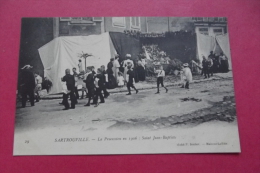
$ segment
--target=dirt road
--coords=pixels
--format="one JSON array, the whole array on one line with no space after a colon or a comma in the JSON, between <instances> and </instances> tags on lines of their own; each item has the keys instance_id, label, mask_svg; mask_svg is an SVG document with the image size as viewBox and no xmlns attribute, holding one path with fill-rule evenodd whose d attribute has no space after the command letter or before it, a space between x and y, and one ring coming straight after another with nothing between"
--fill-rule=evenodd
<instances>
[{"instance_id":1,"label":"dirt road","mask_svg":"<svg viewBox=\"0 0 260 173\"><path fill-rule=\"evenodd\" d=\"M111 94L104 104L101 104L97 107L92 106L88 107L83 107L87 100L79 100L75 110L62 111L63 107L58 104L61 100L42 100L33 107L17 108L16 121L16 133L20 133L31 130L58 129L72 129L81 131L110 130L153 130L197 126L210 121L217 121L221 123L236 123L236 115L234 98L233 85L232 79L223 79L219 80L212 80L192 84L189 90L177 87L170 87L168 93L162 88L160 94L155 94L156 90L152 89L148 90L143 90L136 94L135 93L130 96L126 96L125 93Z\"/></svg>"}]
</instances>

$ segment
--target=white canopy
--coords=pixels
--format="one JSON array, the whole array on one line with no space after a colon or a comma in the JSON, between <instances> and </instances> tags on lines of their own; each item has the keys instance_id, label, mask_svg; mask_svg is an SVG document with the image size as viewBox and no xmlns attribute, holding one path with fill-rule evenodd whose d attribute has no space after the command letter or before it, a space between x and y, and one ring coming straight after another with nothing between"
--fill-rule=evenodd
<instances>
[{"instance_id":1,"label":"white canopy","mask_svg":"<svg viewBox=\"0 0 260 173\"><path fill-rule=\"evenodd\" d=\"M86 66L94 66L97 70L102 64L106 66L109 61L111 57L114 57L115 51L114 47L108 33L104 33L100 35L80 36L74 36L60 37L56 38L50 42L38 49L44 68L44 75L54 84L50 92L51 93L58 93L62 91L62 84L61 79L65 74L65 69L69 68L72 72L72 68L76 67L78 71L78 61L80 58L80 54L87 53L93 55L86 59ZM84 67L85 61L81 58Z\"/></svg>"},{"instance_id":2,"label":"white canopy","mask_svg":"<svg viewBox=\"0 0 260 173\"><path fill-rule=\"evenodd\" d=\"M216 49L220 49L216 46L220 45L219 46L222 52L227 56L229 63L229 67L230 71L232 68L231 59L230 46L229 42L229 38L228 34L220 35L215 36L215 37L197 33L197 40L198 56L201 63L202 61L202 56L203 54L206 58L209 55L210 51L216 51Z\"/></svg>"}]
</instances>

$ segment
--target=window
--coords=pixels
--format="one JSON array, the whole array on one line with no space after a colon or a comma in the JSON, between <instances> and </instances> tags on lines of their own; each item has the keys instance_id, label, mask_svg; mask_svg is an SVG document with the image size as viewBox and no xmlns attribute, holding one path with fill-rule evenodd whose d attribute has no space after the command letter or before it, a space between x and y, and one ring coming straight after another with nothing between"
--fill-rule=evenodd
<instances>
[{"instance_id":1,"label":"window","mask_svg":"<svg viewBox=\"0 0 260 173\"><path fill-rule=\"evenodd\" d=\"M95 22L93 22L93 17L71 17L70 23L68 24L76 24L91 25L95 25Z\"/></svg>"},{"instance_id":2,"label":"window","mask_svg":"<svg viewBox=\"0 0 260 173\"><path fill-rule=\"evenodd\" d=\"M125 27L126 26L125 23L125 17L112 17L112 23L114 27Z\"/></svg>"},{"instance_id":3,"label":"window","mask_svg":"<svg viewBox=\"0 0 260 173\"><path fill-rule=\"evenodd\" d=\"M71 17L60 17L60 21L71 21Z\"/></svg>"},{"instance_id":4,"label":"window","mask_svg":"<svg viewBox=\"0 0 260 173\"><path fill-rule=\"evenodd\" d=\"M203 21L203 18L202 17L198 17L197 20L198 21Z\"/></svg>"},{"instance_id":5,"label":"window","mask_svg":"<svg viewBox=\"0 0 260 173\"><path fill-rule=\"evenodd\" d=\"M198 21L198 17L192 17L193 22L194 21Z\"/></svg>"},{"instance_id":6,"label":"window","mask_svg":"<svg viewBox=\"0 0 260 173\"><path fill-rule=\"evenodd\" d=\"M93 21L103 21L103 17L93 17Z\"/></svg>"},{"instance_id":7,"label":"window","mask_svg":"<svg viewBox=\"0 0 260 173\"><path fill-rule=\"evenodd\" d=\"M208 28L199 28L199 31L202 32L208 32Z\"/></svg>"},{"instance_id":8,"label":"window","mask_svg":"<svg viewBox=\"0 0 260 173\"><path fill-rule=\"evenodd\" d=\"M221 29L213 29L213 32L216 33L222 33L223 30Z\"/></svg>"},{"instance_id":9,"label":"window","mask_svg":"<svg viewBox=\"0 0 260 173\"><path fill-rule=\"evenodd\" d=\"M203 17L203 21L208 21L208 17Z\"/></svg>"},{"instance_id":10,"label":"window","mask_svg":"<svg viewBox=\"0 0 260 173\"><path fill-rule=\"evenodd\" d=\"M215 28L217 29L213 29L213 31L215 35L219 35L223 34L223 28Z\"/></svg>"},{"instance_id":11,"label":"window","mask_svg":"<svg viewBox=\"0 0 260 173\"><path fill-rule=\"evenodd\" d=\"M208 33L209 29L207 28L198 28L199 32L199 33L203 34L208 35Z\"/></svg>"},{"instance_id":12,"label":"window","mask_svg":"<svg viewBox=\"0 0 260 173\"><path fill-rule=\"evenodd\" d=\"M214 18L210 17L208 19L210 22L214 21Z\"/></svg>"},{"instance_id":13,"label":"window","mask_svg":"<svg viewBox=\"0 0 260 173\"><path fill-rule=\"evenodd\" d=\"M218 17L214 17L214 21L217 22L219 21Z\"/></svg>"},{"instance_id":14,"label":"window","mask_svg":"<svg viewBox=\"0 0 260 173\"><path fill-rule=\"evenodd\" d=\"M140 23L140 17L131 17L131 29L140 29L141 25L140 27L141 24Z\"/></svg>"},{"instance_id":15,"label":"window","mask_svg":"<svg viewBox=\"0 0 260 173\"><path fill-rule=\"evenodd\" d=\"M82 17L71 17L71 20L75 20L79 21L82 20Z\"/></svg>"}]
</instances>

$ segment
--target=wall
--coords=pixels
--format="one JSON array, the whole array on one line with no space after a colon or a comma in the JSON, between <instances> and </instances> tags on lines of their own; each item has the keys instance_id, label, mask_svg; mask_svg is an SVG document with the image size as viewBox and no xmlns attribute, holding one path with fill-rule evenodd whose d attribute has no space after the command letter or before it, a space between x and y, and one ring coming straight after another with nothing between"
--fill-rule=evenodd
<instances>
[{"instance_id":1,"label":"wall","mask_svg":"<svg viewBox=\"0 0 260 173\"><path fill-rule=\"evenodd\" d=\"M148 32L151 32L160 33L168 31L168 17L147 17Z\"/></svg>"},{"instance_id":2,"label":"wall","mask_svg":"<svg viewBox=\"0 0 260 173\"><path fill-rule=\"evenodd\" d=\"M148 32L161 33L169 31L173 31L172 32L183 30L192 31L194 32L194 27L191 17L147 17Z\"/></svg>"},{"instance_id":3,"label":"wall","mask_svg":"<svg viewBox=\"0 0 260 173\"><path fill-rule=\"evenodd\" d=\"M114 26L113 27L112 17L106 17L105 16L104 21L105 32L124 32L124 30L133 30L135 29L131 28L130 21L131 23L131 17L125 17L125 25L124 27ZM141 28L141 32L146 32L146 18L144 17L140 17Z\"/></svg>"},{"instance_id":4,"label":"wall","mask_svg":"<svg viewBox=\"0 0 260 173\"><path fill-rule=\"evenodd\" d=\"M91 25L73 24L69 25L68 22L59 21L59 36L77 36L81 35L83 36L94 35L101 34L101 22L96 22L96 24L95 25Z\"/></svg>"}]
</instances>

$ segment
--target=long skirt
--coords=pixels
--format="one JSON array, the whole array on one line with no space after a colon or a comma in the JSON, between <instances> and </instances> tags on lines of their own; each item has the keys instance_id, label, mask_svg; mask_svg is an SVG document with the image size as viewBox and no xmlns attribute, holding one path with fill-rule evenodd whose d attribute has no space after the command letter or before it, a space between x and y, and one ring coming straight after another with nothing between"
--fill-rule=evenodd
<instances>
[{"instance_id":1,"label":"long skirt","mask_svg":"<svg viewBox=\"0 0 260 173\"><path fill-rule=\"evenodd\" d=\"M117 87L117 82L114 76L110 74L109 76L108 74L108 80L106 88L107 86L107 89L113 89Z\"/></svg>"},{"instance_id":2,"label":"long skirt","mask_svg":"<svg viewBox=\"0 0 260 173\"><path fill-rule=\"evenodd\" d=\"M221 72L228 72L229 71L229 67L228 60L221 60L221 65L220 66Z\"/></svg>"},{"instance_id":3,"label":"long skirt","mask_svg":"<svg viewBox=\"0 0 260 173\"><path fill-rule=\"evenodd\" d=\"M145 81L145 70L143 66L138 66L136 69L136 71L138 75L139 81Z\"/></svg>"}]
</instances>

